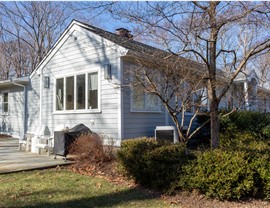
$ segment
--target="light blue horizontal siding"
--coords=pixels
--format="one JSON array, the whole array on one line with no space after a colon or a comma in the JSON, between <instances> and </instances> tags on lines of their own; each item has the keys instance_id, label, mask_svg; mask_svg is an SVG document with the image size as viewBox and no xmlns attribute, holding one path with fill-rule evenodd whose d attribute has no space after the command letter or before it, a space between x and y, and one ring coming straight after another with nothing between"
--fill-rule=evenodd
<instances>
[{"instance_id":1,"label":"light blue horizontal siding","mask_svg":"<svg viewBox=\"0 0 270 208\"><path fill-rule=\"evenodd\" d=\"M3 114L2 107L3 106L1 106L0 114L0 122L1 132L4 133L10 134L16 137L22 138L23 137L23 133L24 105L24 92L23 87L13 86L10 87L6 89L1 87L1 93L0 91L1 99L1 104L2 105L2 101L3 97L2 97L4 92L8 92L8 105L9 111L7 114Z\"/></svg>"},{"instance_id":2,"label":"light blue horizontal siding","mask_svg":"<svg viewBox=\"0 0 270 208\"><path fill-rule=\"evenodd\" d=\"M60 124L64 124L70 128L78 124L82 123L89 127L93 132L102 132L115 139L118 139L118 111L119 89L115 89L113 85L108 81L104 79L103 64L110 64L112 69L112 78L114 81L118 81L118 58L119 56L116 50L107 46L91 37L85 32L77 31L76 36L78 40L74 40L74 37L69 37L66 41L43 69L44 76L50 76L50 89L43 89L43 97L42 108L42 123L48 126L51 131ZM85 71L94 69L100 70L101 74L101 113L82 113L62 114L54 113L53 111L55 103L53 102L54 94L55 78L63 76L67 74L71 75L81 73L79 72L85 73ZM90 121L93 120L94 124L92 126Z\"/></svg>"},{"instance_id":3,"label":"light blue horizontal siding","mask_svg":"<svg viewBox=\"0 0 270 208\"><path fill-rule=\"evenodd\" d=\"M164 109L161 103L161 106L162 112L155 113L145 112L131 112L130 103L131 90L128 86L123 89L123 116L124 134L124 138L127 139L145 136L150 137L154 137L154 134L156 126L164 126L165 124L165 116ZM123 67L125 71L126 71L129 64L131 64L131 63L127 61L123 61ZM129 78L125 77L124 79L126 80Z\"/></svg>"},{"instance_id":4,"label":"light blue horizontal siding","mask_svg":"<svg viewBox=\"0 0 270 208\"><path fill-rule=\"evenodd\" d=\"M39 125L39 116L40 110L39 112L40 106L40 80L38 75L36 74L31 78L31 82L28 84L27 89L27 123L26 130L33 133L36 132L37 129Z\"/></svg>"}]
</instances>

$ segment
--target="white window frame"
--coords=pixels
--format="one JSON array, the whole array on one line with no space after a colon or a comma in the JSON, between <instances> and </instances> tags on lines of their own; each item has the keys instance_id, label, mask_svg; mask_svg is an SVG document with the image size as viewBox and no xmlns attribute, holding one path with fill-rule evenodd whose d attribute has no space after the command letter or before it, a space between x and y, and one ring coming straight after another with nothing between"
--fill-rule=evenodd
<instances>
[{"instance_id":1,"label":"white window frame","mask_svg":"<svg viewBox=\"0 0 270 208\"><path fill-rule=\"evenodd\" d=\"M10 110L9 106L10 100L10 95L9 97L10 92L8 91L3 91L2 94L2 115L9 115L9 110ZM7 93L8 95L8 100L7 105L8 103L8 109L6 113L4 110L4 103L5 105L4 98L4 94Z\"/></svg>"},{"instance_id":2,"label":"white window frame","mask_svg":"<svg viewBox=\"0 0 270 208\"><path fill-rule=\"evenodd\" d=\"M71 73L60 76L55 76L54 81L55 85L54 88L53 97L54 95L53 102L53 106L54 106L53 110L53 114L63 114L82 113L100 113L101 111L101 76L100 69L95 69L91 70L86 70L75 73ZM88 74L92 74L90 73L97 73L98 79L98 105L97 109L89 109L88 106ZM82 75L84 74L85 76L85 109L76 109L77 95L77 77L78 75ZM73 76L74 78L74 109L72 110L66 110L66 78ZM56 99L57 87L56 83L57 79L61 79L59 78L64 78L64 89L63 110L57 110L56 107L57 101Z\"/></svg>"}]
</instances>

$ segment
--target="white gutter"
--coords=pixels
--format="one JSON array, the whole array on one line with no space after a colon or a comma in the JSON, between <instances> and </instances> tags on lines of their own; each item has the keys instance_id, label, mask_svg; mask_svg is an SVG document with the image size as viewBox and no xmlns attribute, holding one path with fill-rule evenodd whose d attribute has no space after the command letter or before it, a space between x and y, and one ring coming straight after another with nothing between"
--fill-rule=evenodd
<instances>
[{"instance_id":1,"label":"white gutter","mask_svg":"<svg viewBox=\"0 0 270 208\"><path fill-rule=\"evenodd\" d=\"M15 82L14 80L11 80L13 84L17 86L25 88L24 89L24 106L23 121L23 135L27 134L26 133L26 114L27 116L26 112L27 108L26 110L26 86Z\"/></svg>"}]
</instances>

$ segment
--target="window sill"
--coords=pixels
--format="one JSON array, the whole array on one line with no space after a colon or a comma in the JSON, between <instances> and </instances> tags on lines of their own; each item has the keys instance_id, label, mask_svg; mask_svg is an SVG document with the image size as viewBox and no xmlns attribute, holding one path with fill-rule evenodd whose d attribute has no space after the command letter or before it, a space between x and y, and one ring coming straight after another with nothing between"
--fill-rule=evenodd
<instances>
[{"instance_id":1,"label":"window sill","mask_svg":"<svg viewBox=\"0 0 270 208\"><path fill-rule=\"evenodd\" d=\"M159 114L163 112L161 110L155 111L150 111L144 110L146 111L140 110L130 110L131 113L159 113Z\"/></svg>"},{"instance_id":2,"label":"window sill","mask_svg":"<svg viewBox=\"0 0 270 208\"><path fill-rule=\"evenodd\" d=\"M101 110L97 109L98 110L70 110L66 111L68 110L64 111L55 111L51 114L55 115L70 114L97 114L101 113Z\"/></svg>"}]
</instances>

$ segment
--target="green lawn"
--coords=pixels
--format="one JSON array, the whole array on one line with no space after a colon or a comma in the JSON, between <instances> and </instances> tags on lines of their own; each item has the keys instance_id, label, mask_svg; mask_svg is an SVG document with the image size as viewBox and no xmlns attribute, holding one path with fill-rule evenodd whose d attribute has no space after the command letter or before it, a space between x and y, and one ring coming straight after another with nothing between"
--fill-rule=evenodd
<instances>
[{"instance_id":1,"label":"green lawn","mask_svg":"<svg viewBox=\"0 0 270 208\"><path fill-rule=\"evenodd\" d=\"M27 208L36 207L81 207L160 207L170 207L170 205L159 198L155 198L146 195L134 188L129 188L125 186L112 183L105 180L78 174L65 170L38 170L40 171L24 172L10 174L0 175L0 207L23 207Z\"/></svg>"}]
</instances>

